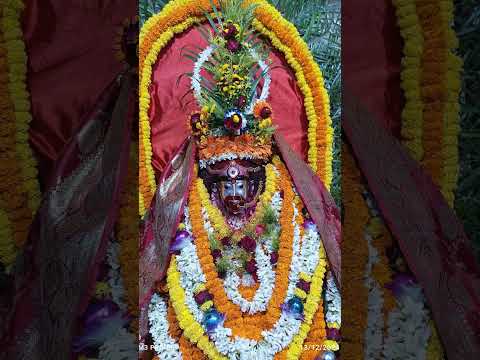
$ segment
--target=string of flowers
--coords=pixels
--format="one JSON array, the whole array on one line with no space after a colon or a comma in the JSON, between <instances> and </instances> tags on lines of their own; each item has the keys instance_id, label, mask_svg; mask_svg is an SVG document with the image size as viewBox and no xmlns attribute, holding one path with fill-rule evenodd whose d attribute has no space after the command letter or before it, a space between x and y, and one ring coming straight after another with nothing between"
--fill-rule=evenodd
<instances>
[{"instance_id":1,"label":"string of flowers","mask_svg":"<svg viewBox=\"0 0 480 360\"><path fill-rule=\"evenodd\" d=\"M286 337L281 334L292 334L297 333L299 322L283 314L272 330L265 331L261 334L266 338L261 343L249 342L238 339L233 343L226 338L231 335L231 330L220 325L211 338L221 353L226 353L238 351L242 353L252 351L256 354L270 354L275 351L269 344L273 339L277 339L287 345L290 341L288 335ZM200 261L196 253L195 247L191 241L181 247L180 254L176 256L177 266L180 270L180 283L185 293L184 299L188 309L199 324L202 320L202 311L193 298L193 289L198 287L197 283L204 284L205 278L201 271ZM301 265L295 270L298 272L303 271L307 274L313 274L315 267L319 264L325 267L325 254L323 248L318 248L319 240L318 233L316 237L309 236L302 242L305 249L300 252L304 255L298 259L292 259L292 265ZM189 225L189 211L185 211L185 219L184 223L185 229L192 229ZM316 240L315 253L319 253L317 258L309 252L313 247L308 243ZM316 231L314 226L309 226L307 232L312 233ZM286 296L287 300L294 291L290 291ZM291 331L285 332L284 327L290 327ZM315 293L318 297L321 291ZM335 344L333 348L339 347ZM277 340L273 342L277 345ZM311 260L314 258L318 260Z\"/></svg>"},{"instance_id":2,"label":"string of flowers","mask_svg":"<svg viewBox=\"0 0 480 360\"><path fill-rule=\"evenodd\" d=\"M155 352L162 354L162 358L183 360L178 343L169 334L169 326L167 312L167 306L162 298L158 295L154 294L150 302L148 316L150 327L149 329L152 336Z\"/></svg>"},{"instance_id":3,"label":"string of flowers","mask_svg":"<svg viewBox=\"0 0 480 360\"><path fill-rule=\"evenodd\" d=\"M177 268L175 256L173 256L170 262L170 265L167 271L167 284L169 291L170 298L178 320L178 323L183 332L183 334L190 342L194 344L206 354L211 360L226 360L227 358L221 355L210 341L203 328L194 318L188 309L185 303L185 294L180 284L180 274Z\"/></svg>"},{"instance_id":4,"label":"string of flowers","mask_svg":"<svg viewBox=\"0 0 480 360\"><path fill-rule=\"evenodd\" d=\"M461 59L452 52L458 45L458 40L452 27L454 6L453 1L429 2L417 0L396 0L395 4L400 30L405 42L402 75L402 86L407 101L405 107L402 128L402 132L407 138L405 143L415 158L420 160L427 171L439 186L448 203L453 206L454 194L458 176L458 154L459 110L460 75L462 64Z\"/></svg>"},{"instance_id":5,"label":"string of flowers","mask_svg":"<svg viewBox=\"0 0 480 360\"><path fill-rule=\"evenodd\" d=\"M328 95L325 88L322 74L310 51L294 26L289 22L271 5L265 2L261 2L261 6L257 7L255 12L256 18L253 23L257 30L269 38L274 46L278 45L281 52L287 48L291 50L293 57L301 66L296 70L302 69L306 82L310 88L313 101L313 106L307 103L308 98L305 93L305 107L309 122L308 137L309 142L308 159L311 166L326 186L330 188L332 178L333 140L333 130L330 115L330 108ZM297 81L301 86L301 80L297 77ZM316 114L316 124L313 115Z\"/></svg>"},{"instance_id":6,"label":"string of flowers","mask_svg":"<svg viewBox=\"0 0 480 360\"><path fill-rule=\"evenodd\" d=\"M359 241L359 234L362 234L369 217L367 205L362 197L361 175L347 144L342 145L342 182L344 213L342 251L342 281L349 285L342 288L342 298L344 303L349 305L342 308L343 328L342 337L349 340L343 342L340 352L342 358L353 359L364 353L364 332L367 325L367 306L368 292L364 284L363 278L368 256L368 248L365 241Z\"/></svg>"},{"instance_id":7,"label":"string of flowers","mask_svg":"<svg viewBox=\"0 0 480 360\"><path fill-rule=\"evenodd\" d=\"M146 207L150 202L156 189L155 174L151 163L152 157L152 146L150 140L150 124L148 115L148 111L150 104L150 95L149 90L151 82L152 68L156 62L160 51L172 40L175 35L183 32L193 25L200 22L202 18L191 17L181 23L163 31L159 35L149 47L149 53L144 62L145 66L141 68L140 75L139 98L139 196L139 211L141 216L145 215ZM140 37L140 45L142 49L142 34ZM169 3L166 7L170 5L173 3Z\"/></svg>"},{"instance_id":8,"label":"string of flowers","mask_svg":"<svg viewBox=\"0 0 480 360\"><path fill-rule=\"evenodd\" d=\"M8 1L2 3L0 10L0 94L3 100L0 104L0 135L2 139L2 151L4 155L2 163L2 171L0 175L0 204L3 214L1 218L2 227L10 229L4 231L0 240L0 260L8 266L13 262L17 252L23 245L27 239L28 229L33 219L33 215L38 207L40 200L40 192L37 177L37 171L33 154L28 142L28 130L31 119L29 96L26 85L27 59L20 20L24 5L22 1Z\"/></svg>"},{"instance_id":9,"label":"string of flowers","mask_svg":"<svg viewBox=\"0 0 480 360\"><path fill-rule=\"evenodd\" d=\"M309 331L314 316L317 311L321 297L324 277L326 269L325 253L323 247L320 254L321 258L313 276L310 290L304 310L304 320L297 335L295 337L287 353L287 359L297 359L300 357L303 347L304 341Z\"/></svg>"},{"instance_id":10,"label":"string of flowers","mask_svg":"<svg viewBox=\"0 0 480 360\"><path fill-rule=\"evenodd\" d=\"M264 0L247 0L246 4L254 3L258 5L254 13L258 21L254 21L254 25L259 28L261 24L265 32L269 31L270 38L278 36L277 44L283 49L290 48L292 53L292 57L299 65L295 72L304 74L304 82L309 86L301 85L305 90L309 87L313 104L307 97L305 102L309 125L308 135L309 145L308 161L329 189L332 175L332 161L333 131L330 117L328 96L325 89L321 72L310 53L307 46L301 38L294 26L284 19L278 11ZM151 80L152 68L158 57L160 51L173 37L173 33L177 34L187 29L192 18L196 19L191 24L200 22L205 11L212 11L210 0L190 1L173 0L169 2L161 12L151 17L144 25L141 30L139 55L140 71L140 134L140 202L139 206L140 214L144 214L146 205L151 201L155 188L155 180L153 168L151 163L152 149L150 141L150 127L148 117L149 97L148 86ZM218 6L218 1L213 2Z\"/></svg>"},{"instance_id":11,"label":"string of flowers","mask_svg":"<svg viewBox=\"0 0 480 360\"><path fill-rule=\"evenodd\" d=\"M136 207L137 203L138 175L136 169L138 169L138 147L136 142L133 142L131 146L129 164L124 189L120 197L119 217L116 226L117 237L120 244L120 255L119 255L121 267L120 269L126 292L127 303L129 312L136 317L138 316L138 238L139 221L138 214Z\"/></svg>"},{"instance_id":12,"label":"string of flowers","mask_svg":"<svg viewBox=\"0 0 480 360\"><path fill-rule=\"evenodd\" d=\"M292 256L292 249L293 233L292 224L293 210L292 205L294 197L287 170L279 163L274 164L280 172L280 188L284 189L284 196L282 214L280 218L280 224L282 231L279 242L280 246L278 253L277 273L275 283L275 290L269 303L267 312L261 315L243 316L238 307L229 302L215 268L207 234L202 224L201 205L198 192L194 190L190 191L189 208L191 212L192 231L195 236L195 242L203 271L207 278L207 288L213 296L215 304L220 312L228 315L226 326L232 329L234 335L259 339L262 330L257 324L262 324L266 327L272 327L280 314L280 306L288 287L288 280L289 262Z\"/></svg>"},{"instance_id":13,"label":"string of flowers","mask_svg":"<svg viewBox=\"0 0 480 360\"><path fill-rule=\"evenodd\" d=\"M423 109L424 107L421 96L421 58L423 51L423 33L418 18L415 7L416 0L393 0L396 10L397 19L404 42L403 51L405 56L402 60L401 85L406 101L402 113L402 122L401 133L404 140L403 142L415 159L420 161L424 155L422 142L423 124Z\"/></svg>"}]
</instances>

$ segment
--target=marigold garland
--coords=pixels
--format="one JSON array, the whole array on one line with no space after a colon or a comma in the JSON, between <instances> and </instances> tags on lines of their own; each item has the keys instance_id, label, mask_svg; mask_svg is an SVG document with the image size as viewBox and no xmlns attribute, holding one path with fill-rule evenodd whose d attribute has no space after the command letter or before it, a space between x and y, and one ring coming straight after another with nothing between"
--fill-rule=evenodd
<instances>
[{"instance_id":1,"label":"marigold garland","mask_svg":"<svg viewBox=\"0 0 480 360\"><path fill-rule=\"evenodd\" d=\"M366 241L361 241L364 229L369 217L367 205L362 197L361 175L348 145L342 144L342 182L344 213L342 251L342 274L343 282L349 285L342 288L342 300L347 306L342 306L342 318L343 338L348 340L341 343L341 357L345 359L355 359L360 354L364 354L364 331L367 325L367 310L368 292L364 284L364 273L368 258L368 249Z\"/></svg>"},{"instance_id":2,"label":"marigold garland","mask_svg":"<svg viewBox=\"0 0 480 360\"><path fill-rule=\"evenodd\" d=\"M139 224L138 213L136 207L138 195L138 174L136 170L138 169L138 147L136 142L133 142L130 148L130 159L124 189L120 198L120 204L119 217L116 226L116 232L120 245L120 253L119 257L121 266L120 270L122 275L124 286L126 293L128 309L131 314L138 316L138 238Z\"/></svg>"},{"instance_id":3,"label":"marigold garland","mask_svg":"<svg viewBox=\"0 0 480 360\"><path fill-rule=\"evenodd\" d=\"M206 354L211 360L227 360L227 358L219 354L214 345L210 341L204 330L189 311L185 303L185 294L180 285L180 275L177 269L175 256L172 256L169 267L167 271L167 284L169 289L169 293L172 304L176 314L179 326L183 331L183 335L193 344L194 344Z\"/></svg>"},{"instance_id":4,"label":"marigold garland","mask_svg":"<svg viewBox=\"0 0 480 360\"><path fill-rule=\"evenodd\" d=\"M284 191L284 198L280 221L281 230L279 256L275 281L275 290L269 303L268 309L265 314L249 315L242 315L238 306L231 303L226 296L222 283L216 271L207 235L202 223L200 194L192 187L189 199L189 207L191 214L192 229L202 269L207 278L207 288L214 298L215 305L220 312L227 315L226 326L232 329L234 337L236 335L256 340L260 339L263 329L272 327L278 319L281 313L280 306L285 296L288 286L289 262L292 256L293 227L292 226L294 195L288 173L284 166L278 160L275 164L280 173L280 186Z\"/></svg>"},{"instance_id":5,"label":"marigold garland","mask_svg":"<svg viewBox=\"0 0 480 360\"><path fill-rule=\"evenodd\" d=\"M0 8L0 95L2 100L0 104L0 135L2 139L2 151L4 155L0 177L0 207L2 211L2 226L9 229L0 234L0 261L7 265L12 264L18 251L26 241L29 227L40 201L40 194L35 161L28 142L28 134L29 124L31 120L29 96L26 85L27 60L20 19L24 6L21 0L3 2Z\"/></svg>"},{"instance_id":6,"label":"marigold garland","mask_svg":"<svg viewBox=\"0 0 480 360\"><path fill-rule=\"evenodd\" d=\"M151 82L152 68L156 62L160 52L176 34L182 33L194 24L199 23L202 19L192 17L183 22L168 29L160 34L151 45L149 53L145 60L145 65L140 72L139 101L139 191L139 207L140 215L143 216L146 210L145 206L150 203L156 188L154 171L151 163L152 155L152 147L150 141L150 124L148 114L150 99L149 89ZM142 34L139 41L142 45ZM169 7L170 3L164 8Z\"/></svg>"},{"instance_id":7,"label":"marigold garland","mask_svg":"<svg viewBox=\"0 0 480 360\"><path fill-rule=\"evenodd\" d=\"M332 175L332 159L333 133L329 111L329 105L328 96L325 90L321 72L309 51L308 47L302 39L293 25L284 19L278 11L264 0L246 0L245 4L254 3L258 5L255 13L257 30L261 29L270 39L278 45L280 51L285 52L288 47L292 53L290 63L299 64L295 70L299 84L304 91L306 111L309 122L308 138L309 142L308 160L310 164L317 172L329 189ZM148 116L148 112L150 97L148 90L152 69L161 50L173 36L185 30L194 23L200 22L205 11L211 11L211 4L209 0L192 1L180 0L169 1L161 12L151 17L142 28L140 36L140 48L139 52L140 72L140 189L139 211L142 216L145 211L145 205L149 203L155 190L155 178L153 168L151 163L152 149L150 141L150 128ZM300 74L304 76L305 80L301 81Z\"/></svg>"},{"instance_id":8,"label":"marigold garland","mask_svg":"<svg viewBox=\"0 0 480 360\"><path fill-rule=\"evenodd\" d=\"M304 313L305 318L298 333L292 342L287 353L287 359L297 359L300 357L303 347L303 343L309 332L315 314L320 306L324 275L325 275L326 267L325 253L322 246L320 259L312 280L309 295L305 304Z\"/></svg>"},{"instance_id":9,"label":"marigold garland","mask_svg":"<svg viewBox=\"0 0 480 360\"><path fill-rule=\"evenodd\" d=\"M401 34L405 42L402 64L402 88L407 99L402 116L402 134L406 139L404 143L416 159L421 161L427 171L439 186L448 203L453 206L454 193L458 176L458 154L459 110L460 73L462 65L462 60L451 52L459 45L456 35L452 28L454 6L453 1L394 0Z\"/></svg>"}]
</instances>

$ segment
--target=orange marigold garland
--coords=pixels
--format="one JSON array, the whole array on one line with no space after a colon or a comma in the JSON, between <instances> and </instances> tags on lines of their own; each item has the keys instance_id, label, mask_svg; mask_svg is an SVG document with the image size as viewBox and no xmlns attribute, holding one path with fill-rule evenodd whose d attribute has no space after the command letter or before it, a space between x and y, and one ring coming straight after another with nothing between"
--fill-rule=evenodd
<instances>
[{"instance_id":1,"label":"orange marigold garland","mask_svg":"<svg viewBox=\"0 0 480 360\"><path fill-rule=\"evenodd\" d=\"M368 292L364 284L364 274L368 257L368 249L367 244L362 237L365 225L369 218L368 208L362 196L361 175L348 145L342 144L342 182L344 213L342 251L342 281L349 286L342 287L342 300L344 304L342 308L342 336L343 340L341 350L342 358L353 359L364 353L364 331L367 325L367 308Z\"/></svg>"},{"instance_id":2,"label":"orange marigold garland","mask_svg":"<svg viewBox=\"0 0 480 360\"><path fill-rule=\"evenodd\" d=\"M192 189L189 200L189 207L191 214L192 230L195 236L195 242L203 271L207 278L207 288L214 298L215 305L221 313L227 314L226 326L232 328L233 334L240 336L257 340L260 339L263 328L272 326L277 321L281 311L280 306L285 296L288 285L289 262L292 255L293 230L292 226L294 193L285 167L279 167L281 183L281 187L284 191L283 207L280 222L281 228L279 256L275 284L275 290L270 301L267 313L263 315L242 316L238 306L231 303L226 296L222 283L217 273L211 253L207 234L203 227L201 212L201 203L197 192Z\"/></svg>"},{"instance_id":3,"label":"orange marigold garland","mask_svg":"<svg viewBox=\"0 0 480 360\"><path fill-rule=\"evenodd\" d=\"M4 157L2 163L2 170L0 174L0 220L3 231L0 235L0 259L4 264L9 265L14 261L17 252L23 245L27 238L28 230L40 201L40 194L35 161L28 142L28 130L31 119L29 96L26 85L27 59L20 20L24 5L22 1L6 1L0 7L0 96L0 134Z\"/></svg>"},{"instance_id":4,"label":"orange marigold garland","mask_svg":"<svg viewBox=\"0 0 480 360\"><path fill-rule=\"evenodd\" d=\"M136 206L138 202L138 174L136 170L138 169L138 151L137 142L132 142L131 147L130 157L127 175L123 191L120 198L120 204L119 217L116 226L117 237L120 243L120 262L121 266L120 270L122 275L125 291L126 289L127 303L129 312L138 317L138 242L139 220Z\"/></svg>"},{"instance_id":5,"label":"orange marigold garland","mask_svg":"<svg viewBox=\"0 0 480 360\"><path fill-rule=\"evenodd\" d=\"M453 205L454 195L458 174L459 102L461 59L451 52L458 46L458 40L452 28L454 5L452 1L408 0L394 0L401 34L405 41L402 76L402 86L406 99L403 115L402 133L406 138L405 143L415 158L421 161L427 171L438 185L449 204Z\"/></svg>"}]
</instances>

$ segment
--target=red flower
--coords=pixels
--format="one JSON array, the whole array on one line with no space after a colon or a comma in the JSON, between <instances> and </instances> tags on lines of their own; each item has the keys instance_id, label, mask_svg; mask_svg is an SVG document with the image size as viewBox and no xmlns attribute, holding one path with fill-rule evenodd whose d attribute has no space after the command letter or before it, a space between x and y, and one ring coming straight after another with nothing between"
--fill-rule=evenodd
<instances>
[{"instance_id":1,"label":"red flower","mask_svg":"<svg viewBox=\"0 0 480 360\"><path fill-rule=\"evenodd\" d=\"M261 224L257 224L259 225L256 225L255 230L256 234L259 236L261 236L265 231L265 225Z\"/></svg>"},{"instance_id":2,"label":"red flower","mask_svg":"<svg viewBox=\"0 0 480 360\"><path fill-rule=\"evenodd\" d=\"M214 261L218 258L222 256L222 254L220 250L218 249L216 249L212 251L212 256L214 260Z\"/></svg>"},{"instance_id":3,"label":"red flower","mask_svg":"<svg viewBox=\"0 0 480 360\"><path fill-rule=\"evenodd\" d=\"M238 31L236 27L232 24L228 24L224 29L224 38L227 39L231 39L235 37L237 35Z\"/></svg>"},{"instance_id":4,"label":"red flower","mask_svg":"<svg viewBox=\"0 0 480 360\"><path fill-rule=\"evenodd\" d=\"M231 241L230 237L225 237L221 239L221 242L223 246L229 246L231 245Z\"/></svg>"},{"instance_id":5,"label":"red flower","mask_svg":"<svg viewBox=\"0 0 480 360\"><path fill-rule=\"evenodd\" d=\"M240 246L248 252L252 252L255 250L256 246L256 241L252 238L248 236L244 236L241 240L240 242Z\"/></svg>"},{"instance_id":6,"label":"red flower","mask_svg":"<svg viewBox=\"0 0 480 360\"><path fill-rule=\"evenodd\" d=\"M327 339L337 341L339 341L341 337L340 332L338 329L332 328L328 328L327 327L326 332Z\"/></svg>"},{"instance_id":7,"label":"red flower","mask_svg":"<svg viewBox=\"0 0 480 360\"><path fill-rule=\"evenodd\" d=\"M305 281L306 280L300 279L297 284L297 287L307 293L310 291L310 283Z\"/></svg>"},{"instance_id":8,"label":"red flower","mask_svg":"<svg viewBox=\"0 0 480 360\"><path fill-rule=\"evenodd\" d=\"M263 107L260 113L261 118L264 119L268 118L272 115L272 111L270 107L266 106L264 107Z\"/></svg>"},{"instance_id":9,"label":"red flower","mask_svg":"<svg viewBox=\"0 0 480 360\"><path fill-rule=\"evenodd\" d=\"M248 261L245 266L245 270L250 274L252 275L256 273L257 269L257 267L256 263L254 259L252 259Z\"/></svg>"},{"instance_id":10,"label":"red flower","mask_svg":"<svg viewBox=\"0 0 480 360\"><path fill-rule=\"evenodd\" d=\"M201 305L202 304L210 300L213 300L213 296L206 290L204 290L195 295L194 298L197 304Z\"/></svg>"},{"instance_id":11,"label":"red flower","mask_svg":"<svg viewBox=\"0 0 480 360\"><path fill-rule=\"evenodd\" d=\"M245 96L241 95L237 100L236 105L237 107L242 109L243 108L244 108L247 102L247 100Z\"/></svg>"},{"instance_id":12,"label":"red flower","mask_svg":"<svg viewBox=\"0 0 480 360\"><path fill-rule=\"evenodd\" d=\"M278 262L278 258L279 258L278 252L272 252L271 254L270 261L272 265L277 263Z\"/></svg>"},{"instance_id":13,"label":"red flower","mask_svg":"<svg viewBox=\"0 0 480 360\"><path fill-rule=\"evenodd\" d=\"M226 47L229 51L235 53L239 51L241 47L240 43L237 40L233 39L229 39L227 42Z\"/></svg>"}]
</instances>

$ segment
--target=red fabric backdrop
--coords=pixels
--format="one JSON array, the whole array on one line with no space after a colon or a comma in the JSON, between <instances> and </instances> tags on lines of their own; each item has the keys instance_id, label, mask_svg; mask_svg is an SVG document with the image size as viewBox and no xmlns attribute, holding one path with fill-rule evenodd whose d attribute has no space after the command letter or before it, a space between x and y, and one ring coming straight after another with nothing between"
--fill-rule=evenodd
<instances>
[{"instance_id":1,"label":"red fabric backdrop","mask_svg":"<svg viewBox=\"0 0 480 360\"><path fill-rule=\"evenodd\" d=\"M191 111L199 108L191 93L185 96L190 87L190 80L187 76L183 76L177 86L177 81L182 74L193 71L193 62L182 56L182 49L196 50L194 46L206 47L207 43L195 28L191 29L176 37L160 54L153 71L153 80L150 88L151 98L150 116L153 152L153 164L157 171L161 172L174 152L188 135L187 118ZM289 144L305 159L307 148L307 121L303 103L303 95L297 85L294 74L290 69L282 55L275 51L270 54L270 58L273 62L271 74L272 79L268 101L272 106L274 114L274 122Z\"/></svg>"},{"instance_id":2,"label":"red fabric backdrop","mask_svg":"<svg viewBox=\"0 0 480 360\"><path fill-rule=\"evenodd\" d=\"M66 143L84 123L100 94L121 71L124 64L115 58L114 40L125 19L134 17L137 13L136 2L119 0L107 1L88 0L82 1L43 0L27 0L23 18L23 27L28 59L28 85L31 95L33 120L31 124L30 135L31 143L39 162L40 180L45 183L53 169L55 163Z\"/></svg>"}]
</instances>

